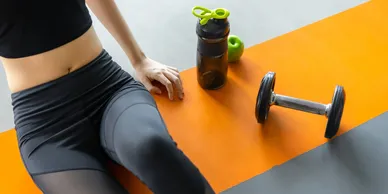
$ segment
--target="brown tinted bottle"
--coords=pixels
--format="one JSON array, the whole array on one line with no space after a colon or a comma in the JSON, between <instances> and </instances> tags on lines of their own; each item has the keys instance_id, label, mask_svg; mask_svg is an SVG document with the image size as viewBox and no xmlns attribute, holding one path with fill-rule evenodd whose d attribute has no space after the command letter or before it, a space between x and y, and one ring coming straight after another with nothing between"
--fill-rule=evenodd
<instances>
[{"instance_id":1,"label":"brown tinted bottle","mask_svg":"<svg viewBox=\"0 0 388 194\"><path fill-rule=\"evenodd\" d=\"M196 31L198 37L197 44L197 55L196 59L197 65L197 80L199 84L202 88L211 90L218 89L224 86L227 80L228 64L228 43L227 41L230 29L230 27L228 19L216 19L212 18L205 25L201 25L198 20Z\"/></svg>"}]
</instances>

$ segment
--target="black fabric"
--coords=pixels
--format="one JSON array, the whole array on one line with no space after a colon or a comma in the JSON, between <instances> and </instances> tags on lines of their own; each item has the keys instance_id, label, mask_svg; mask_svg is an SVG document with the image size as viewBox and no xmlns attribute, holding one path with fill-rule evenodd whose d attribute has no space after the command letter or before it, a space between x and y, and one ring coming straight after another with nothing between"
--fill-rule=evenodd
<instances>
[{"instance_id":1,"label":"black fabric","mask_svg":"<svg viewBox=\"0 0 388 194\"><path fill-rule=\"evenodd\" d=\"M115 62L107 52L103 51L99 56L88 64L77 70L67 75L41 85L12 94L12 101L14 116L14 121L20 150L28 171L32 174L37 174L72 169L83 169L88 168L100 170L104 170L102 162L107 159L99 142L99 127L104 109L111 98L116 93L125 85L144 90L143 86L137 82Z\"/></svg>"},{"instance_id":2,"label":"black fabric","mask_svg":"<svg viewBox=\"0 0 388 194\"><path fill-rule=\"evenodd\" d=\"M112 159L134 173L142 181L156 194L203 194L214 193L209 184L190 160L180 151L168 132L151 95L140 82L135 80L116 63L112 59L110 55L104 50L97 58L85 66L65 76L44 84L12 94L12 101L14 108L15 125L21 154L25 166L39 188L46 194L52 194L105 193L120 194L124 192L116 184L114 178L109 176L106 167L107 161Z\"/></svg>"},{"instance_id":3,"label":"black fabric","mask_svg":"<svg viewBox=\"0 0 388 194\"><path fill-rule=\"evenodd\" d=\"M128 192L114 179L109 175L103 172L95 170L75 170L71 171L65 171L46 174L38 175L33 177L33 179L40 189L44 194L128 194Z\"/></svg>"},{"instance_id":4,"label":"black fabric","mask_svg":"<svg viewBox=\"0 0 388 194\"><path fill-rule=\"evenodd\" d=\"M189 159L178 149L176 144L170 136L162 119L153 98L148 91L133 89L129 87L117 94L117 97L113 99L106 110L102 121L101 136L103 145L111 157L114 160L128 169L147 185L150 189L156 193L169 194L191 194L214 193L199 171Z\"/></svg>"},{"instance_id":5,"label":"black fabric","mask_svg":"<svg viewBox=\"0 0 388 194\"><path fill-rule=\"evenodd\" d=\"M43 0L36 0L32 1L22 0L1 0L0 13L7 13L5 14L0 14L0 56L8 58L15 58L24 57L45 52L63 45L77 38L86 32L92 26L92 20L84 0L67 0L63 1Z\"/></svg>"}]
</instances>

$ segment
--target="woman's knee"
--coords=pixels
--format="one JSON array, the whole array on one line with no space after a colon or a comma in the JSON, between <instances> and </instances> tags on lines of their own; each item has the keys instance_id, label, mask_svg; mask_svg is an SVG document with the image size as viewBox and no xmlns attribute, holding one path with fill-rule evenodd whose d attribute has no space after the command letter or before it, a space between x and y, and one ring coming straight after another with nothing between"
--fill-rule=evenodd
<instances>
[{"instance_id":1,"label":"woman's knee","mask_svg":"<svg viewBox=\"0 0 388 194\"><path fill-rule=\"evenodd\" d=\"M214 193L212 189L195 165L180 151L172 141L165 137L157 134L148 134L150 135L140 137L134 142L127 141L117 142L117 154L121 164L123 165L138 177L157 193L185 193L189 194L193 193L198 194L212 194Z\"/></svg>"},{"instance_id":2,"label":"woman's knee","mask_svg":"<svg viewBox=\"0 0 388 194\"><path fill-rule=\"evenodd\" d=\"M133 156L135 154L139 154L138 158L145 157L145 158L154 157L161 153L170 152L174 150L175 143L173 141L167 130L163 120L154 104L146 103L138 103L127 107L116 119L114 122L114 127L112 128L113 136L114 151L119 155Z\"/></svg>"},{"instance_id":3,"label":"woman's knee","mask_svg":"<svg viewBox=\"0 0 388 194\"><path fill-rule=\"evenodd\" d=\"M172 154L176 154L176 147L173 141L165 136L163 136L157 133L148 133L146 134L136 135L133 137L126 137L122 136L115 140L115 151L118 156L121 160L131 160L131 163L144 164L148 164L146 163L152 162L156 159L164 158Z\"/></svg>"}]
</instances>

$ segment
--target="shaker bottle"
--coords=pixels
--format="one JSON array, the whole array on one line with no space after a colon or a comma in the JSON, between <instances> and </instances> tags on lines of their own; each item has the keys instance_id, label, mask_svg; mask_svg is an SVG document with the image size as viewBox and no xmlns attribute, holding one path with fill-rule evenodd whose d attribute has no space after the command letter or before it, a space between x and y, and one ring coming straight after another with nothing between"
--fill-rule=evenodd
<instances>
[{"instance_id":1,"label":"shaker bottle","mask_svg":"<svg viewBox=\"0 0 388 194\"><path fill-rule=\"evenodd\" d=\"M199 6L193 8L193 13L196 17L200 18L196 26L197 42L197 55L196 59L197 65L197 80L200 86L205 89L212 90L218 89L224 86L227 80L228 64L228 41L227 41L230 30L229 20L228 22L229 11L225 9L219 8L214 10L210 10ZM196 9L202 11L201 13L195 13Z\"/></svg>"}]
</instances>

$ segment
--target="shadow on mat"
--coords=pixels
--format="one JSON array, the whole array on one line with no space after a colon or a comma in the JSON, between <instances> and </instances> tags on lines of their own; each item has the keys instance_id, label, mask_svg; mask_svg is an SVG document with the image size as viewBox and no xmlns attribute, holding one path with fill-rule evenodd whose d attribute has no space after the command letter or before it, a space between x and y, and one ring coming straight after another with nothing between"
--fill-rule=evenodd
<instances>
[{"instance_id":1,"label":"shadow on mat","mask_svg":"<svg viewBox=\"0 0 388 194\"><path fill-rule=\"evenodd\" d=\"M338 177L332 177L344 182L344 184L349 184L348 180L349 181L353 181L352 186L357 188L364 193L370 193L373 186L373 180L374 174L367 170L370 166L368 164L370 159L368 156L374 151L363 148L361 144L357 143L359 139L363 139L355 134L351 135L347 134L340 136L327 143L328 152L333 168L338 168Z\"/></svg>"}]
</instances>

